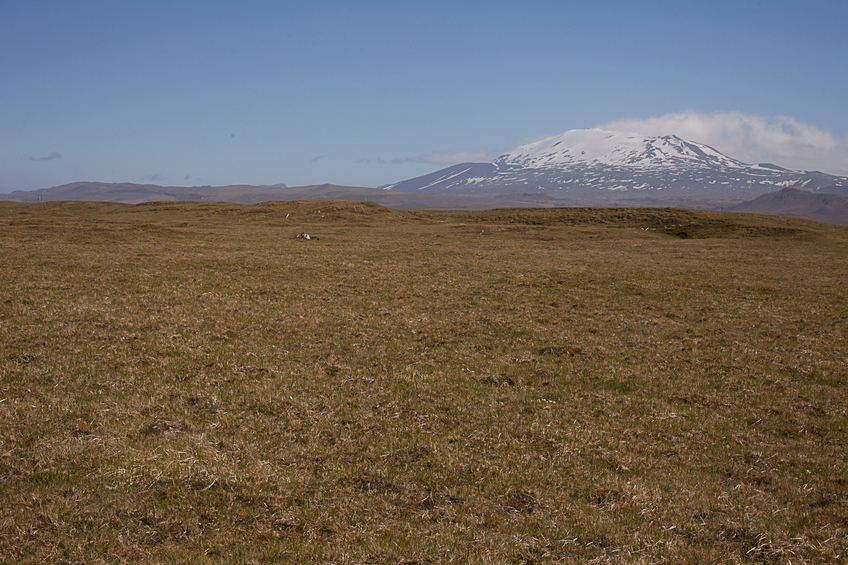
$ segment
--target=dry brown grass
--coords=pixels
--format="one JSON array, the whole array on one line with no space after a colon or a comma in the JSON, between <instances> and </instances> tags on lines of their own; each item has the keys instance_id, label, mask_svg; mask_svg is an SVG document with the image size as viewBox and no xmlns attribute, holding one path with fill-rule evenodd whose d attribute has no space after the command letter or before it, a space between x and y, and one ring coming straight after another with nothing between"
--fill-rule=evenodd
<instances>
[{"instance_id":1,"label":"dry brown grass","mask_svg":"<svg viewBox=\"0 0 848 565\"><path fill-rule=\"evenodd\" d=\"M848 381L848 230L800 220L679 210L502 210L483 212L399 212L360 202L293 202L252 205L184 203L130 206L82 203L0 204L0 560L11 563L829 563L842 561L848 549Z\"/></svg>"}]
</instances>

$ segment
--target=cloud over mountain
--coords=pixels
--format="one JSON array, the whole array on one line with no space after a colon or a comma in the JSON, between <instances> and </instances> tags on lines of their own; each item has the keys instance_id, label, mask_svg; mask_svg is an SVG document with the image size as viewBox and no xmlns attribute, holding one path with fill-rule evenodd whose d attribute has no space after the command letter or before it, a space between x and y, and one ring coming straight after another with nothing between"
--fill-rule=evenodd
<instances>
[{"instance_id":1,"label":"cloud over mountain","mask_svg":"<svg viewBox=\"0 0 848 565\"><path fill-rule=\"evenodd\" d=\"M653 136L674 135L709 145L724 153L749 163L777 163L787 168L803 170L815 170L842 175L848 174L848 139L839 138L830 132L791 117L768 117L738 112L716 112L708 114L694 111L685 111L644 119L619 119L600 125L602 129L625 131Z\"/></svg>"},{"instance_id":2,"label":"cloud over mountain","mask_svg":"<svg viewBox=\"0 0 848 565\"><path fill-rule=\"evenodd\" d=\"M705 113L694 111L683 111L643 119L629 118L615 120L599 125L599 129L653 136L673 135L707 145L748 164L775 163L793 170L819 170L830 174L848 175L848 139L840 138L829 131L787 116L770 117L739 112L723 112ZM390 161L395 164L418 163L447 166L463 163L481 163L492 162L506 151L460 149L447 151L438 151L414 157L396 158ZM520 146L552 137L544 135L536 138L522 140Z\"/></svg>"}]
</instances>

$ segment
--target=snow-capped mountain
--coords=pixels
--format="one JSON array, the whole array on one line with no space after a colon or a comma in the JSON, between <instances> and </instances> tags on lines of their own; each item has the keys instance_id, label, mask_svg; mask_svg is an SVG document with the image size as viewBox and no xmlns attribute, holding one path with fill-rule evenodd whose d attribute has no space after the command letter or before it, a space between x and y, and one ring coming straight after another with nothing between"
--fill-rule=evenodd
<instances>
[{"instance_id":1,"label":"snow-capped mountain","mask_svg":"<svg viewBox=\"0 0 848 565\"><path fill-rule=\"evenodd\" d=\"M568 131L563 134L520 146L495 159L493 163L465 163L385 187L392 190L462 195L485 195L544 191L549 196L580 198L614 196L628 198L669 196L695 201L736 202L790 186L814 192L848 188L848 179L818 172L792 171L770 164L749 165L724 155L712 147L673 136L650 137L638 134L589 129Z\"/></svg>"},{"instance_id":2,"label":"snow-capped mountain","mask_svg":"<svg viewBox=\"0 0 848 565\"><path fill-rule=\"evenodd\" d=\"M529 168L555 168L569 165L588 164L619 166L642 169L659 168L695 167L702 168L709 166L728 168L745 168L745 164L725 156L709 146L685 141L675 136L651 137L634 134L590 129L586 130L570 130L561 135L548 138L518 147L498 158L495 163L500 165Z\"/></svg>"}]
</instances>

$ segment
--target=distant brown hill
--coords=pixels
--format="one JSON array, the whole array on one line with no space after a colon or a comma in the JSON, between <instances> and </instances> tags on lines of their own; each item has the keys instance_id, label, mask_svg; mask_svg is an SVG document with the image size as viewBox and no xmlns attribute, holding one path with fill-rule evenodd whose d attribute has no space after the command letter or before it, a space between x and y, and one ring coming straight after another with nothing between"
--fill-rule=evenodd
<instances>
[{"instance_id":1,"label":"distant brown hill","mask_svg":"<svg viewBox=\"0 0 848 565\"><path fill-rule=\"evenodd\" d=\"M132 204L147 202L192 201L225 202L248 204L271 201L316 200L349 200L372 201L391 208L414 209L479 210L507 207L554 207L581 204L575 201L553 198L543 194L514 194L483 196L466 196L413 193L362 187L355 187L326 184L297 187L238 185L223 186L167 187L150 184L83 182L76 182L60 186L32 191L18 191L0 195L0 200L20 202L77 201L114 202Z\"/></svg>"},{"instance_id":2,"label":"distant brown hill","mask_svg":"<svg viewBox=\"0 0 848 565\"><path fill-rule=\"evenodd\" d=\"M177 187L148 184L89 182L85 181L31 191L18 191L0 195L0 199L22 202L57 201L104 201L134 204L157 201L199 201L243 203L247 204L273 200L287 200L300 198L305 194L311 194L313 198L337 198L343 195L355 194L367 197L370 193L381 194L375 189L326 185L303 187L258 186L246 185Z\"/></svg>"},{"instance_id":3,"label":"distant brown hill","mask_svg":"<svg viewBox=\"0 0 848 565\"><path fill-rule=\"evenodd\" d=\"M728 210L741 212L798 217L839 225L848 226L848 197L837 194L825 194L813 193L793 188L786 188L779 191L762 195L753 200L744 202Z\"/></svg>"},{"instance_id":4,"label":"distant brown hill","mask_svg":"<svg viewBox=\"0 0 848 565\"><path fill-rule=\"evenodd\" d=\"M648 198L628 198L628 194L603 195L590 198L556 198L543 193L519 193L470 196L401 191L327 184L296 187L241 185L218 186L170 187L151 184L76 182L51 188L0 194L0 200L28 203L59 201L82 201L136 204L147 202L199 201L250 204L273 201L316 200L337 200L370 201L389 208L402 209L459 210L489 210L497 208L552 208L568 206L616 207L640 206L717 209L719 204L703 202L695 206L691 201L668 196ZM798 217L839 225L848 225L848 196L814 193L787 187L779 192L770 193L726 209L734 211Z\"/></svg>"}]
</instances>

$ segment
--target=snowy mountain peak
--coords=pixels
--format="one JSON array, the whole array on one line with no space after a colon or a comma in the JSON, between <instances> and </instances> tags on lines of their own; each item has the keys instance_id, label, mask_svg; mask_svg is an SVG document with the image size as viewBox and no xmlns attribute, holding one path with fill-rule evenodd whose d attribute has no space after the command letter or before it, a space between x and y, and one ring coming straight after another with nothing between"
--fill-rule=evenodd
<instances>
[{"instance_id":1,"label":"snowy mountain peak","mask_svg":"<svg viewBox=\"0 0 848 565\"><path fill-rule=\"evenodd\" d=\"M607 131L599 129L570 130L562 134L517 147L495 160L497 166L510 167L555 168L579 164L594 165L621 166L638 169L719 167L724 168L746 168L745 164L726 156L706 145L685 141L674 135L654 137L633 133Z\"/></svg>"},{"instance_id":2,"label":"snowy mountain peak","mask_svg":"<svg viewBox=\"0 0 848 565\"><path fill-rule=\"evenodd\" d=\"M792 171L771 164L747 165L703 144L684 140L674 135L652 137L640 134L590 129L568 131L562 134L519 146L489 163L464 163L386 187L392 190L461 195L486 195L543 192L545 196L566 198L573 202L600 204L625 201L657 204L673 202L692 207L719 207L787 187L795 187L814 192L840 193L848 188L848 177L837 177L818 172Z\"/></svg>"}]
</instances>

